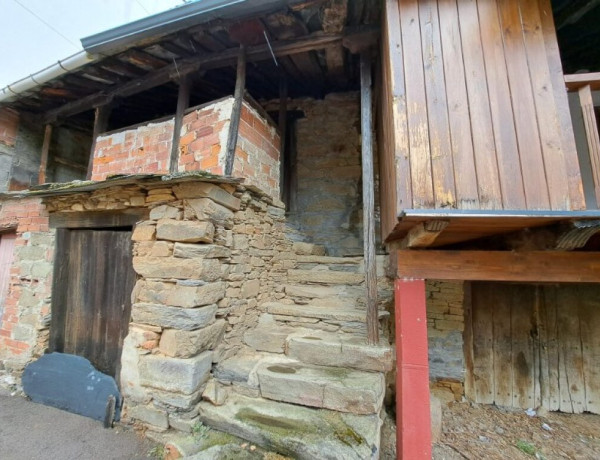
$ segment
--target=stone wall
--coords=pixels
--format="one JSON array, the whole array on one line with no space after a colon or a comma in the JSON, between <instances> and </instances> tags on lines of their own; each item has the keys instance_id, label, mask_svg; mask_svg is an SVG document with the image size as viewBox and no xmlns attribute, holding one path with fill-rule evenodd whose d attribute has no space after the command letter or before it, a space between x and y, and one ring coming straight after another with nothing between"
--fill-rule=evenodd
<instances>
[{"instance_id":1,"label":"stone wall","mask_svg":"<svg viewBox=\"0 0 600 460\"><path fill-rule=\"evenodd\" d=\"M99 190L92 193L49 199L48 208L53 212L100 211L106 209L150 207L149 220L137 223L133 233L133 264L139 278L132 294L132 321L123 346L121 380L121 387L126 400L125 416L156 431L166 430L170 426L179 429L197 415L197 404L207 384L213 364L236 354L243 346L244 333L257 325L259 313L259 304L284 297L283 287L287 271L285 254L291 255L293 242L285 240L284 210L273 205L270 198L240 187L197 182L151 186L147 189L135 185Z\"/></svg>"},{"instance_id":2,"label":"stone wall","mask_svg":"<svg viewBox=\"0 0 600 460\"><path fill-rule=\"evenodd\" d=\"M0 112L0 192L11 190L23 190L37 183L40 163L43 134L43 125L32 122L25 118L20 118L17 113L9 109L3 108Z\"/></svg>"},{"instance_id":3,"label":"stone wall","mask_svg":"<svg viewBox=\"0 0 600 460\"><path fill-rule=\"evenodd\" d=\"M169 173L169 168L174 122L172 118L167 120L155 121L98 137L94 154L93 171L92 180L101 181L114 174ZM225 170L227 141L233 105L233 97L228 97L190 110L183 118L180 141L180 153L178 169L179 172L203 170L223 176ZM235 159L233 167L233 176L245 179L246 185L251 185L268 194L274 199L279 199L279 158L280 136L273 124L255 108L253 103L244 100L241 118Z\"/></svg>"},{"instance_id":4,"label":"stone wall","mask_svg":"<svg viewBox=\"0 0 600 460\"><path fill-rule=\"evenodd\" d=\"M465 367L463 344L464 318L464 282L454 282L428 281L426 285L427 291L427 312L429 356L430 378L434 386L447 388L453 393L455 398L462 397Z\"/></svg>"},{"instance_id":5,"label":"stone wall","mask_svg":"<svg viewBox=\"0 0 600 460\"><path fill-rule=\"evenodd\" d=\"M362 234L362 216L360 112L360 100L358 92L328 95L322 100L305 99L292 101L289 108L303 111L304 117L296 120L297 184L296 196L297 209L287 217L290 224L309 237L309 241L326 246L328 255L358 255L363 253Z\"/></svg>"},{"instance_id":6,"label":"stone wall","mask_svg":"<svg viewBox=\"0 0 600 460\"><path fill-rule=\"evenodd\" d=\"M54 232L49 230L47 211L39 199L22 199L18 200L6 200L0 203L0 229L4 231L14 231L16 235L13 263L11 267L8 291L0 324L0 359L5 366L19 370L33 357L40 356L47 347L48 343L51 286L52 282Z\"/></svg>"}]
</instances>

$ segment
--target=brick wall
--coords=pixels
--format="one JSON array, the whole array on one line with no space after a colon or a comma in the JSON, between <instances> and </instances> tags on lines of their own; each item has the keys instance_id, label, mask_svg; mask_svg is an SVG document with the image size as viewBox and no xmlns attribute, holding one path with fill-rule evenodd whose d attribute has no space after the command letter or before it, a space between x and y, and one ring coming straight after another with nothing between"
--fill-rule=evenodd
<instances>
[{"instance_id":1,"label":"brick wall","mask_svg":"<svg viewBox=\"0 0 600 460\"><path fill-rule=\"evenodd\" d=\"M22 199L0 202L0 230L13 229L16 233L15 249L10 275L9 286L2 318L0 318L0 360L4 361L5 366L19 369L33 356L40 356L47 346L49 321L52 266L53 256L54 233L49 230L47 210L39 199Z\"/></svg>"},{"instance_id":2,"label":"brick wall","mask_svg":"<svg viewBox=\"0 0 600 460\"><path fill-rule=\"evenodd\" d=\"M464 318L464 282L455 282L427 281L427 310L428 332L430 378L435 386L445 388L451 391L456 399L462 395L462 384L464 380L465 366L463 344Z\"/></svg>"},{"instance_id":3,"label":"brick wall","mask_svg":"<svg viewBox=\"0 0 600 460\"><path fill-rule=\"evenodd\" d=\"M154 122L98 137L95 149L92 180L105 180L109 175L120 174L153 173L168 173L173 131L173 118L165 121ZM233 104L233 98L229 97L196 108L187 113L183 119L180 141L180 155L178 168L179 172L203 170L216 174L224 174L226 159L226 148ZM246 179L245 184L255 186L275 199L279 199L279 149L280 137L275 127L256 110L250 102L245 101L243 107L233 171L234 177L242 177Z\"/></svg>"},{"instance_id":4,"label":"brick wall","mask_svg":"<svg viewBox=\"0 0 600 460\"><path fill-rule=\"evenodd\" d=\"M172 119L166 121L152 122L114 133L98 136L95 148L92 175L92 180L98 181L105 180L108 176L118 174L159 173L168 173L174 123Z\"/></svg>"}]
</instances>

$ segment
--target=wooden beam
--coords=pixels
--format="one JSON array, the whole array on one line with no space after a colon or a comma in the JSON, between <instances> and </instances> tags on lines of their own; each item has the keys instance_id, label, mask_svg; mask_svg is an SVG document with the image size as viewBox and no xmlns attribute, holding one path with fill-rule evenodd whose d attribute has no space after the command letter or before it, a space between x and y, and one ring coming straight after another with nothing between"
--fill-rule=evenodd
<instances>
[{"instance_id":1,"label":"wooden beam","mask_svg":"<svg viewBox=\"0 0 600 460\"><path fill-rule=\"evenodd\" d=\"M94 155L97 139L107 128L111 110L112 110L112 102L95 108L95 115L93 132L92 137L92 146L91 146L86 177L87 180L91 180L93 168L93 163Z\"/></svg>"},{"instance_id":2,"label":"wooden beam","mask_svg":"<svg viewBox=\"0 0 600 460\"><path fill-rule=\"evenodd\" d=\"M213 69L225 67L235 61L239 53L238 47L216 52L208 53L202 56L179 60L174 63L123 84L113 90L100 91L47 112L43 120L44 122L58 118L71 116L105 103L115 97L127 97L163 84L199 69ZM342 42L344 35L334 35L312 34L300 39L275 41L271 43L273 54L278 57L288 56L314 50L323 49ZM248 63L272 58L268 44L246 48L246 54ZM366 33L362 29L356 34Z\"/></svg>"},{"instance_id":3,"label":"wooden beam","mask_svg":"<svg viewBox=\"0 0 600 460\"><path fill-rule=\"evenodd\" d=\"M567 6L558 15L556 19L556 29L557 31L568 25L574 24L579 21L582 17L600 4L600 0L571 0Z\"/></svg>"},{"instance_id":4,"label":"wooden beam","mask_svg":"<svg viewBox=\"0 0 600 460\"><path fill-rule=\"evenodd\" d=\"M189 104L191 85L191 75L186 75L180 80L179 88L176 112L174 120L174 124L171 150L169 168L170 173L174 173L178 171L179 155L179 147L182 124L185 111L188 108Z\"/></svg>"},{"instance_id":5,"label":"wooden beam","mask_svg":"<svg viewBox=\"0 0 600 460\"><path fill-rule=\"evenodd\" d=\"M372 68L371 59L368 54L362 54L360 60L361 90L361 118L362 158L363 206L364 261L365 265L365 276L367 308L367 337L369 345L375 345L379 343L379 330L377 296L377 278L376 265L374 185L373 140L372 134L373 128L372 101Z\"/></svg>"},{"instance_id":6,"label":"wooden beam","mask_svg":"<svg viewBox=\"0 0 600 460\"><path fill-rule=\"evenodd\" d=\"M536 251L521 252L511 251L454 251L432 250L398 250L397 254L398 278L408 278L450 280L529 282L600 282L600 253L596 252Z\"/></svg>"},{"instance_id":7,"label":"wooden beam","mask_svg":"<svg viewBox=\"0 0 600 460\"><path fill-rule=\"evenodd\" d=\"M592 172L596 202L598 204L600 204L600 139L591 88L588 84L579 89L579 96L585 129Z\"/></svg>"},{"instance_id":8,"label":"wooden beam","mask_svg":"<svg viewBox=\"0 0 600 460\"><path fill-rule=\"evenodd\" d=\"M422 222L413 227L408 233L401 246L413 249L418 248L430 247L449 224L449 221L437 220Z\"/></svg>"},{"instance_id":9,"label":"wooden beam","mask_svg":"<svg viewBox=\"0 0 600 460\"><path fill-rule=\"evenodd\" d=\"M225 175L229 176L232 175L238 136L245 87L246 73L246 49L244 45L240 45L238 58L236 81L234 96L234 100L227 144L226 157Z\"/></svg>"},{"instance_id":10,"label":"wooden beam","mask_svg":"<svg viewBox=\"0 0 600 460\"><path fill-rule=\"evenodd\" d=\"M573 91L578 90L582 87L589 85L592 90L600 90L600 72L596 72L594 73L590 73L572 74L564 75L564 78L566 86L569 91Z\"/></svg>"},{"instance_id":11,"label":"wooden beam","mask_svg":"<svg viewBox=\"0 0 600 460\"><path fill-rule=\"evenodd\" d=\"M46 173L50 146L52 134L52 124L46 124L42 148L40 165L38 179L38 183L42 184L46 182Z\"/></svg>"}]
</instances>

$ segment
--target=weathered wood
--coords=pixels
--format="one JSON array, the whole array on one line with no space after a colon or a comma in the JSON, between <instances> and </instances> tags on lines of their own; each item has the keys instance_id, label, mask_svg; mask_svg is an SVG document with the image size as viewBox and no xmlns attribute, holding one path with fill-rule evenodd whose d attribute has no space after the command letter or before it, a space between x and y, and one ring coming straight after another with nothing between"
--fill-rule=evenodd
<instances>
[{"instance_id":1,"label":"weathered wood","mask_svg":"<svg viewBox=\"0 0 600 460\"><path fill-rule=\"evenodd\" d=\"M475 383L474 390L474 401L485 404L492 404L494 401L495 390L494 386L493 371L494 356L493 349L493 317L491 308L477 308L481 305L487 305L487 297L485 289L483 292L474 285L472 293L472 301L473 305L472 318L473 346L473 379Z\"/></svg>"},{"instance_id":2,"label":"weathered wood","mask_svg":"<svg viewBox=\"0 0 600 460\"><path fill-rule=\"evenodd\" d=\"M46 176L48 159L51 141L52 135L52 124L46 124L45 129L43 142L41 156L38 178L38 183L42 184L46 182Z\"/></svg>"},{"instance_id":3,"label":"weathered wood","mask_svg":"<svg viewBox=\"0 0 600 460\"><path fill-rule=\"evenodd\" d=\"M548 400L548 409L556 411L560 410L559 366L558 337L558 332L560 325L557 320L557 309L558 311L556 286L550 286L543 289L543 310L545 314L541 317L545 323L546 341L542 343L547 355L548 380L543 383L547 386Z\"/></svg>"},{"instance_id":4,"label":"weathered wood","mask_svg":"<svg viewBox=\"0 0 600 460\"><path fill-rule=\"evenodd\" d=\"M398 255L398 276L423 279L502 281L529 282L600 282L600 254L592 252L531 251L525 252L480 251L399 250Z\"/></svg>"},{"instance_id":5,"label":"weathered wood","mask_svg":"<svg viewBox=\"0 0 600 460\"><path fill-rule=\"evenodd\" d=\"M476 393L475 388L476 384L474 376L474 364L473 341L473 315L472 282L465 282L463 286L464 296L463 304L464 308L465 320L463 338L464 341L463 348L465 359L465 377L464 381L465 395L468 399L475 400L476 398ZM396 258L396 250L389 256Z\"/></svg>"},{"instance_id":6,"label":"weathered wood","mask_svg":"<svg viewBox=\"0 0 600 460\"><path fill-rule=\"evenodd\" d=\"M478 298L479 302L484 302L483 305L478 305L479 308L488 308L492 310L493 320L493 368L494 390L494 403L503 406L513 406L513 368L512 341L512 303L508 296L497 298L493 296L493 286L488 283L476 283L474 288L479 292L483 290ZM521 308L520 304L517 308Z\"/></svg>"},{"instance_id":7,"label":"weathered wood","mask_svg":"<svg viewBox=\"0 0 600 460\"><path fill-rule=\"evenodd\" d=\"M93 163L97 139L101 134L107 130L109 120L112 109L112 101L108 103L95 108L95 113L94 126L92 136L92 143L88 163L86 178L87 180L91 179L93 171Z\"/></svg>"},{"instance_id":8,"label":"weathered wood","mask_svg":"<svg viewBox=\"0 0 600 460\"><path fill-rule=\"evenodd\" d=\"M590 160L592 168L592 175L594 182L594 188L597 203L600 203L600 136L598 130L598 126L594 108L594 104L591 91L591 87L588 85L582 87L578 90L580 102L586 134L587 141Z\"/></svg>"},{"instance_id":9,"label":"weathered wood","mask_svg":"<svg viewBox=\"0 0 600 460\"><path fill-rule=\"evenodd\" d=\"M436 208L456 207L456 185L454 165L452 155L447 100L447 92L444 71L438 12L438 0L419 1L419 16L420 22L424 72L429 135L433 189Z\"/></svg>"},{"instance_id":10,"label":"weathered wood","mask_svg":"<svg viewBox=\"0 0 600 460\"><path fill-rule=\"evenodd\" d=\"M228 136L226 151L226 158L225 175L232 175L235 156L235 152L237 144L239 128L245 88L246 74L246 49L244 45L240 45L237 67L237 71L234 98Z\"/></svg>"},{"instance_id":11,"label":"weathered wood","mask_svg":"<svg viewBox=\"0 0 600 460\"><path fill-rule=\"evenodd\" d=\"M170 157L169 168L170 173L174 173L178 171L179 155L179 145L184 114L189 105L191 86L191 76L186 74L179 83L178 97L176 111L174 119L174 124L172 142Z\"/></svg>"},{"instance_id":12,"label":"weathered wood","mask_svg":"<svg viewBox=\"0 0 600 460\"><path fill-rule=\"evenodd\" d=\"M432 245L438 237L448 225L448 221L438 220L436 221L429 221L418 224L410 230L404 240L405 244L402 246L412 249L428 247Z\"/></svg>"},{"instance_id":13,"label":"weathered wood","mask_svg":"<svg viewBox=\"0 0 600 460\"><path fill-rule=\"evenodd\" d=\"M52 161L59 164L75 169L85 172L87 172L87 166L83 165L67 159L61 157L55 156L53 156Z\"/></svg>"},{"instance_id":14,"label":"weathered wood","mask_svg":"<svg viewBox=\"0 0 600 460\"><path fill-rule=\"evenodd\" d=\"M597 333L600 331L600 291L597 285L593 286L586 286L585 289L579 288L579 296L581 300L579 304L579 321L581 332L581 337L585 385L586 407L588 411L596 414L600 414L600 334Z\"/></svg>"},{"instance_id":15,"label":"weathered wood","mask_svg":"<svg viewBox=\"0 0 600 460\"><path fill-rule=\"evenodd\" d=\"M374 166L373 149L373 136L372 93L372 68L371 59L368 54L362 54L360 59L361 87L361 134L363 201L363 225L365 276L367 311L366 321L367 327L367 340L370 345L375 345L379 343L379 326L377 296L376 249L375 240Z\"/></svg>"},{"instance_id":16,"label":"weathered wood","mask_svg":"<svg viewBox=\"0 0 600 460\"><path fill-rule=\"evenodd\" d=\"M536 407L540 404L536 402L534 396L534 358L532 334L534 327L532 323L533 305L533 289L527 286L518 285L514 286L504 286L500 289L496 288L497 298L504 298L511 304L511 329L512 341L511 346L513 374L512 406L524 408ZM488 305L494 303L489 301Z\"/></svg>"},{"instance_id":17,"label":"weathered wood","mask_svg":"<svg viewBox=\"0 0 600 460\"><path fill-rule=\"evenodd\" d=\"M569 91L574 91L586 86L590 86L593 91L600 90L600 72L591 73L571 74L564 75L564 82L566 86Z\"/></svg>"},{"instance_id":18,"label":"weathered wood","mask_svg":"<svg viewBox=\"0 0 600 460\"><path fill-rule=\"evenodd\" d=\"M452 154L455 172L460 174L459 180L456 180L456 199L457 207L461 209L479 209L479 197L472 136L470 135L471 127L464 66L459 64L463 62L463 54L460 39L460 32L457 5L455 0L440 1L438 6L445 81Z\"/></svg>"},{"instance_id":19,"label":"weathered wood","mask_svg":"<svg viewBox=\"0 0 600 460\"><path fill-rule=\"evenodd\" d=\"M126 227L135 225L138 222L144 220L148 217L149 210L145 209L128 209L117 211L85 212L78 212L52 213L50 216L50 228L97 228Z\"/></svg>"},{"instance_id":20,"label":"weathered wood","mask_svg":"<svg viewBox=\"0 0 600 460\"><path fill-rule=\"evenodd\" d=\"M431 150L429 140L429 134L426 93L424 83L424 74L421 36L419 18L419 2L415 0L399 2L400 16L400 25L404 54L405 82L406 89L408 132L410 155L411 178L413 190L413 208L435 208L435 201L431 160Z\"/></svg>"},{"instance_id":21,"label":"weathered wood","mask_svg":"<svg viewBox=\"0 0 600 460\"><path fill-rule=\"evenodd\" d=\"M234 63L239 54L239 46L181 60L123 84L111 91L101 91L90 95L78 101L74 101L47 112L43 118L44 122L64 117L68 117L105 103L115 97L127 97L166 83L174 79L201 69L214 69L226 67ZM288 56L326 48L339 43L349 35L333 35L314 34L292 40L283 40L271 42L271 48L266 44L248 47L246 51L248 63L267 59L271 59L271 49L277 57ZM354 32L355 34L364 33L364 30Z\"/></svg>"}]
</instances>

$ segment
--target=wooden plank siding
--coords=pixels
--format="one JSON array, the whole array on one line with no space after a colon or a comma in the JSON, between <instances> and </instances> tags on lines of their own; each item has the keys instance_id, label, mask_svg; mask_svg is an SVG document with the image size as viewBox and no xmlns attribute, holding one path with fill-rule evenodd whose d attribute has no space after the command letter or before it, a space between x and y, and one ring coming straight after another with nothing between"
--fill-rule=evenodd
<instances>
[{"instance_id":1,"label":"wooden plank siding","mask_svg":"<svg viewBox=\"0 0 600 460\"><path fill-rule=\"evenodd\" d=\"M577 211L585 207L557 41L548 0L386 0L382 33L382 73L379 126L379 136L384 238L389 236L397 222L395 218L405 209L448 209L547 210Z\"/></svg>"}]
</instances>

